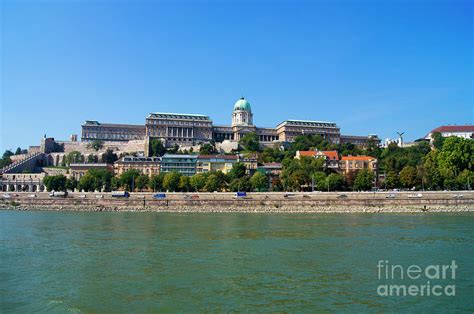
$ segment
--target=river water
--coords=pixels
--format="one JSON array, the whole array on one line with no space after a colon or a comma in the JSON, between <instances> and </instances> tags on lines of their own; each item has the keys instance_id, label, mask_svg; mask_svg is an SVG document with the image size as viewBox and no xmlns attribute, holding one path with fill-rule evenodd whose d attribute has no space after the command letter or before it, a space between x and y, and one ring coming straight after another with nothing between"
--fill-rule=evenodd
<instances>
[{"instance_id":1,"label":"river water","mask_svg":"<svg viewBox=\"0 0 474 314\"><path fill-rule=\"evenodd\" d=\"M201 213L191 214L103 212L34 212L0 211L0 313L58 312L221 312L225 311L302 312L329 311L349 312L424 311L474 311L474 214L277 214ZM429 285L455 286L455 295L425 296L411 296L381 295L380 284L426 284L428 277L417 280L389 277L379 279L379 261L407 268L412 264L424 269L430 265L449 265L453 260L457 267L454 279L450 269L446 278L431 279Z\"/></svg>"}]
</instances>

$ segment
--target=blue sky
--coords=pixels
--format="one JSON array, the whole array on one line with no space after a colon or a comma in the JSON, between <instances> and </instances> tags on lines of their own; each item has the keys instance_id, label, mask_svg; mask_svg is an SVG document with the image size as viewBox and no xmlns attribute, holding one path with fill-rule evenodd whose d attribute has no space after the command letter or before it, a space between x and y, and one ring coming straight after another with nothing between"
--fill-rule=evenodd
<instances>
[{"instance_id":1,"label":"blue sky","mask_svg":"<svg viewBox=\"0 0 474 314\"><path fill-rule=\"evenodd\" d=\"M374 132L383 138L396 136L396 131L405 130L407 140L417 139L438 125L473 123L474 49L474 1L464 1L175 1L15 1L3 0L1 4L0 81L1 127L0 150L38 144L43 134L66 140L72 133L80 134L80 123L88 119L114 123L144 124L147 113L156 111L207 114L218 124L230 124L233 104L242 94L251 102L256 126L274 126L285 119L311 119L337 122L343 134L365 135Z\"/></svg>"}]
</instances>

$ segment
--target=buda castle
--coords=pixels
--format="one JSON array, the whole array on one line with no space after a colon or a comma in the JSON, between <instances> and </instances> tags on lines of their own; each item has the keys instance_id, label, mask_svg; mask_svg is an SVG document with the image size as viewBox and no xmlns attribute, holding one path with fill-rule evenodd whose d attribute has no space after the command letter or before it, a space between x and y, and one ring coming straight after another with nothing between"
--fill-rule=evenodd
<instances>
[{"instance_id":1,"label":"buda castle","mask_svg":"<svg viewBox=\"0 0 474 314\"><path fill-rule=\"evenodd\" d=\"M292 142L298 135L319 135L332 143L338 143L351 142L357 145L364 145L368 140L369 136L341 136L339 127L333 122L329 122L306 120L285 120L273 128L258 127L253 124L253 115L250 103L243 96L234 103L231 125L215 125L209 116L196 114L162 113L163 112L150 113L146 118L145 125L134 125L101 123L97 121L86 121L82 126L82 133L81 140L85 142L96 140L109 141L120 141L143 140L148 143L153 139L160 139L168 148L177 144L181 147L188 147L205 143L226 141L237 142L246 134L252 132L256 133L262 145L270 145L277 143Z\"/></svg>"}]
</instances>

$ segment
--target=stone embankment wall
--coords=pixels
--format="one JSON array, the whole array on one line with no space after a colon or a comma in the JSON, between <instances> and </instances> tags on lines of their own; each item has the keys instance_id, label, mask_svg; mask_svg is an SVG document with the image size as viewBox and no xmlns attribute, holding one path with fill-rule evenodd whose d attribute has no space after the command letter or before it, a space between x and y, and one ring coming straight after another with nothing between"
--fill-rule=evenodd
<instances>
[{"instance_id":1,"label":"stone embankment wall","mask_svg":"<svg viewBox=\"0 0 474 314\"><path fill-rule=\"evenodd\" d=\"M425 212L454 211L474 211L474 192L464 192L461 197L456 193L440 193L424 193L422 198L410 198L408 194L398 193L394 199L386 197L387 193L348 193L343 197L336 193L298 193L286 197L281 193L251 193L244 199L234 199L232 193L169 193L165 199L154 199L151 193L137 193L128 198L112 198L109 193L90 193L86 194L72 193L66 198L50 198L47 193L37 193L35 198L28 195L20 195L7 199L0 199L0 207L7 208L42 210L112 211L154 211L177 212Z\"/></svg>"}]
</instances>

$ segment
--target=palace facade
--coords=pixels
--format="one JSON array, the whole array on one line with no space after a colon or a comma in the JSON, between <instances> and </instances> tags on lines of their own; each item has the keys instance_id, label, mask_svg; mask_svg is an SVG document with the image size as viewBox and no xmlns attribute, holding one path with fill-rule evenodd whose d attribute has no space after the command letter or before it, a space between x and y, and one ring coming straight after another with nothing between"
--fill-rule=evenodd
<instances>
[{"instance_id":1,"label":"palace facade","mask_svg":"<svg viewBox=\"0 0 474 314\"><path fill-rule=\"evenodd\" d=\"M263 145L268 145L273 143L292 142L298 135L319 135L332 143L338 144L342 140L346 142L353 140L359 144L370 137L345 137L341 138L340 129L334 122L330 122L307 120L286 120L272 128L255 126L253 122L253 115L250 103L242 96L234 105L230 125L215 125L209 116L196 114L164 113L158 112L149 114L146 118L145 125L103 124L96 121L86 121L82 126L82 141L100 140L110 141L144 140L147 148L151 139L159 139L168 147L177 144L181 146L188 147L212 141L218 142L229 141L237 142L250 132L255 132Z\"/></svg>"}]
</instances>

